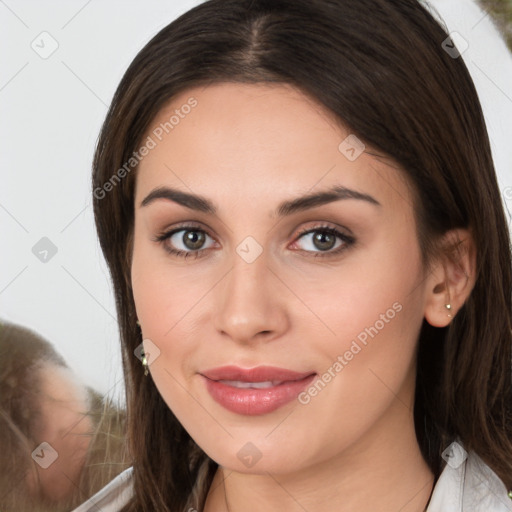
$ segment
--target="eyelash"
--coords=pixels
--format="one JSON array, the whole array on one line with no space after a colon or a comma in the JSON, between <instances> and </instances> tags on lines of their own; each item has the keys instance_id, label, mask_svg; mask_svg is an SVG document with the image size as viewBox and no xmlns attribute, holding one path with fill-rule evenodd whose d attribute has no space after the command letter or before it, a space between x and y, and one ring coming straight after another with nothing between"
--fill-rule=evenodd
<instances>
[{"instance_id":1,"label":"eyelash","mask_svg":"<svg viewBox=\"0 0 512 512\"><path fill-rule=\"evenodd\" d=\"M326 233L334 235L339 238L344 242L341 246L334 250L323 252L314 252L311 257L332 257L337 255L351 247L355 242L354 238L343 233L331 226L323 225L312 228L306 228L300 231L296 237L296 241L308 234L318 232ZM166 232L163 232L152 238L153 241L162 244L167 252L174 256L185 258L192 256L195 258L203 257L205 249L186 251L174 249L167 246L163 243L175 234L181 231L191 231L202 232L211 237L205 230L193 225L183 225ZM311 251L305 251L303 252L311 253Z\"/></svg>"}]
</instances>

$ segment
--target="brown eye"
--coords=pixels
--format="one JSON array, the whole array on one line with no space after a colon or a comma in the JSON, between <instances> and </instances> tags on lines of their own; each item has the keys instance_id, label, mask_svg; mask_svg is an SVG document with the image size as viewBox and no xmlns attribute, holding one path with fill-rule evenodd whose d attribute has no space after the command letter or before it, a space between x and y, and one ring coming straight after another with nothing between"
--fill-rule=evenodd
<instances>
[{"instance_id":1,"label":"brown eye","mask_svg":"<svg viewBox=\"0 0 512 512\"><path fill-rule=\"evenodd\" d=\"M336 241L336 236L330 233L322 232L316 232L312 239L314 245L320 250L325 251L334 248Z\"/></svg>"},{"instance_id":2,"label":"brown eye","mask_svg":"<svg viewBox=\"0 0 512 512\"><path fill-rule=\"evenodd\" d=\"M303 230L294 245L298 245L299 240L304 240L302 249L306 252L310 253L314 256L328 256L335 255L346 249L355 242L354 238L345 234L330 226L315 227L317 228Z\"/></svg>"},{"instance_id":3,"label":"brown eye","mask_svg":"<svg viewBox=\"0 0 512 512\"><path fill-rule=\"evenodd\" d=\"M204 247L207 238L212 238L203 230L194 226L184 226L161 234L152 240L162 244L165 250L172 255L183 257L187 257L191 256L196 257L202 256L204 251L213 245L213 240L210 246Z\"/></svg>"},{"instance_id":4,"label":"brown eye","mask_svg":"<svg viewBox=\"0 0 512 512\"><path fill-rule=\"evenodd\" d=\"M201 249L202 245L204 244L205 238L205 233L197 230L191 231L187 230L182 237L182 243L189 249L193 250L197 250Z\"/></svg>"}]
</instances>

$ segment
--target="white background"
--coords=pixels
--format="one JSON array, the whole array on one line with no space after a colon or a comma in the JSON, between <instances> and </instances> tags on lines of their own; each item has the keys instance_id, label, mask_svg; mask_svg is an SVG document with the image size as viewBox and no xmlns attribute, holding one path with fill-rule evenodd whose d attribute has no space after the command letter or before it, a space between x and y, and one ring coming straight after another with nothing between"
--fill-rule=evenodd
<instances>
[{"instance_id":1,"label":"white background","mask_svg":"<svg viewBox=\"0 0 512 512\"><path fill-rule=\"evenodd\" d=\"M0 194L1 269L0 274L0 318L29 327L51 341L82 380L102 393L119 397L123 391L115 308L107 270L96 238L91 203L90 169L95 142L114 91L129 63L150 38L179 15L201 2L196 0L154 1L46 0L0 0L0 43L3 51L0 72L0 167L2 175ZM512 57L493 26L489 15L469 0L435 0L434 4L447 24L449 31L457 31L470 45L463 55L478 88L487 121L500 185L508 210L512 210ZM43 237L48 237L57 248L56 255L43 264L32 252L32 247ZM48 51L54 39L59 47L45 60L30 47L32 43ZM50 36L39 36L47 31Z\"/></svg>"}]
</instances>

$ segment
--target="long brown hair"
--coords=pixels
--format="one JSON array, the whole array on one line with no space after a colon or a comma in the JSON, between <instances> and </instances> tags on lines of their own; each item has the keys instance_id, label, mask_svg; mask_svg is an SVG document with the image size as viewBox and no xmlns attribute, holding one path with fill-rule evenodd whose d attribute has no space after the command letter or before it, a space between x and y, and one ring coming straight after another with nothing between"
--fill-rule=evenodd
<instances>
[{"instance_id":1,"label":"long brown hair","mask_svg":"<svg viewBox=\"0 0 512 512\"><path fill-rule=\"evenodd\" d=\"M99 137L93 165L94 213L101 245L114 285L126 383L129 445L134 462L134 498L124 511L149 510L183 512L189 505L201 510L217 464L199 449L164 402L150 378L145 378L133 350L141 343L130 279L136 169L126 166L143 141L152 119L171 98L189 88L216 82L271 82L292 84L329 109L357 137L397 163L413 185L418 238L426 269L439 250L437 242L444 233L453 228L471 228L477 251L476 283L468 299L447 328L434 328L424 322L419 339L415 409L415 426L419 446L436 479L443 468L442 452L456 437L485 460L508 487L512 489L511 264L510 240L483 115L475 88L464 62L442 47L449 34L419 0L209 0L195 7L161 30L134 58L117 89Z\"/></svg>"}]
</instances>

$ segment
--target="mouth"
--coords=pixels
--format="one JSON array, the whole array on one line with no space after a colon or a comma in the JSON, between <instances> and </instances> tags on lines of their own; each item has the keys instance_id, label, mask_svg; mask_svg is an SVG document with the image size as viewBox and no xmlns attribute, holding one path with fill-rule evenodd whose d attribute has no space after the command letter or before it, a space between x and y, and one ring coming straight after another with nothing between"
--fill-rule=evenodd
<instances>
[{"instance_id":1,"label":"mouth","mask_svg":"<svg viewBox=\"0 0 512 512\"><path fill-rule=\"evenodd\" d=\"M316 372L298 372L278 367L262 366L249 369L245 369L234 366L225 366L205 371L200 373L205 383L208 392L214 400L228 410L237 414L246 415L260 415L272 412L293 400L309 385L316 376Z\"/></svg>"}]
</instances>

